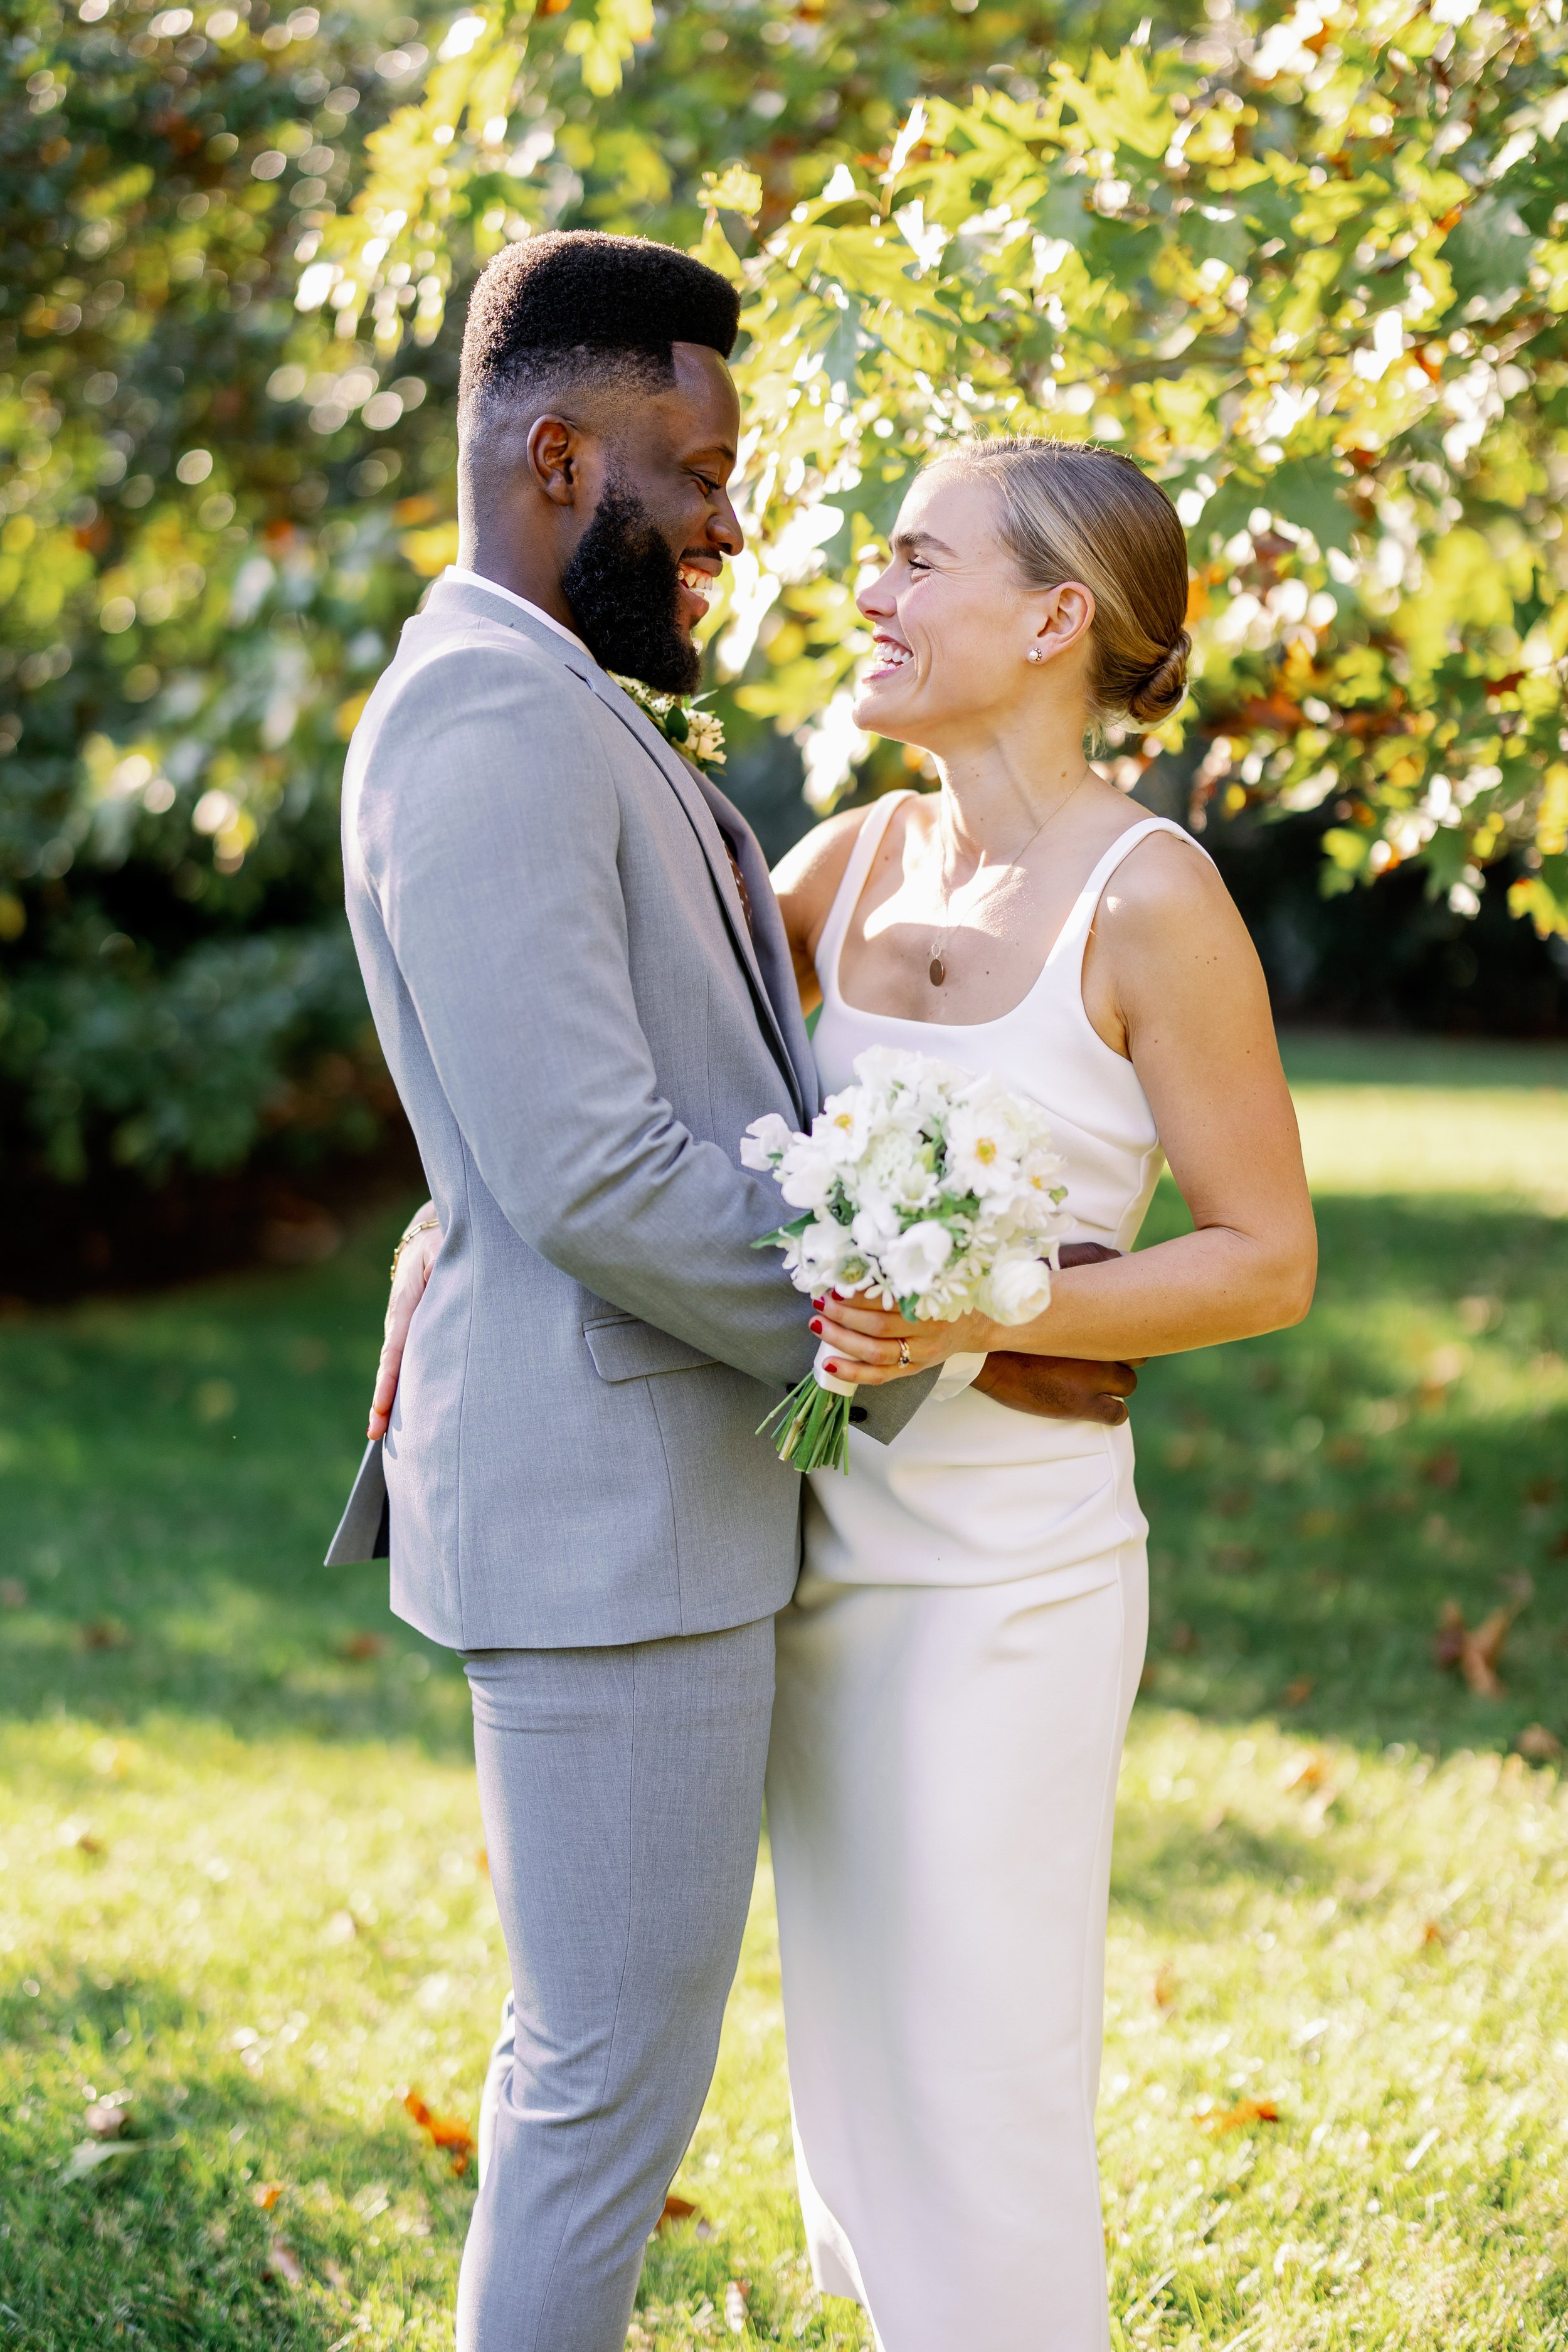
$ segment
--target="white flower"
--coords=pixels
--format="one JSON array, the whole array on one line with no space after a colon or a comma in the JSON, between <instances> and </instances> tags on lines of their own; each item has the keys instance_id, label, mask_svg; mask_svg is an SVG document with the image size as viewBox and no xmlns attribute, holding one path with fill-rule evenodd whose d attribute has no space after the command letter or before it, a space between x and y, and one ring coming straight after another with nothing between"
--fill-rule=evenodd
<instances>
[{"instance_id":1,"label":"white flower","mask_svg":"<svg viewBox=\"0 0 1568 2352\"><path fill-rule=\"evenodd\" d=\"M812 1140L821 1147L839 1167L858 1160L867 1144L873 1123L874 1106L864 1088L851 1087L827 1097L812 1128Z\"/></svg>"},{"instance_id":2,"label":"white flower","mask_svg":"<svg viewBox=\"0 0 1568 2352\"><path fill-rule=\"evenodd\" d=\"M784 1200L793 1207L818 1211L826 1206L839 1174L836 1161L816 1135L795 1138L784 1153L777 1173Z\"/></svg>"},{"instance_id":3,"label":"white flower","mask_svg":"<svg viewBox=\"0 0 1568 2352\"><path fill-rule=\"evenodd\" d=\"M888 1245L897 1241L901 1228L901 1221L895 1205L885 1198L871 1196L864 1199L848 1229L857 1248L868 1256L884 1253Z\"/></svg>"},{"instance_id":4,"label":"white flower","mask_svg":"<svg viewBox=\"0 0 1568 2352\"><path fill-rule=\"evenodd\" d=\"M785 1255L785 1266L795 1279L796 1287L815 1292L836 1284L848 1261L858 1255L849 1230L831 1219L819 1219L791 1240Z\"/></svg>"},{"instance_id":5,"label":"white flower","mask_svg":"<svg viewBox=\"0 0 1568 2352\"><path fill-rule=\"evenodd\" d=\"M994 1260L981 1285L982 1305L994 1320L1005 1325L1017 1325L1033 1320L1048 1307L1051 1288L1050 1267L1042 1258L1024 1250L1005 1250Z\"/></svg>"},{"instance_id":6,"label":"white flower","mask_svg":"<svg viewBox=\"0 0 1568 2352\"><path fill-rule=\"evenodd\" d=\"M880 1251L883 1268L897 1295L902 1297L924 1291L942 1271L952 1253L954 1240L945 1225L930 1219L915 1223Z\"/></svg>"},{"instance_id":7,"label":"white flower","mask_svg":"<svg viewBox=\"0 0 1568 2352\"><path fill-rule=\"evenodd\" d=\"M782 1116L773 1112L757 1119L746 1130L741 1145L740 1155L742 1166L760 1171L771 1171L793 1141L795 1132Z\"/></svg>"},{"instance_id":8,"label":"white flower","mask_svg":"<svg viewBox=\"0 0 1568 2352\"><path fill-rule=\"evenodd\" d=\"M1011 1199L1024 1180L1024 1162L1038 1149L1041 1124L1031 1113L1032 1108L1008 1093L994 1079L982 1079L954 1108L947 1120L946 1139L948 1174L958 1188L972 1191L984 1199Z\"/></svg>"}]
</instances>

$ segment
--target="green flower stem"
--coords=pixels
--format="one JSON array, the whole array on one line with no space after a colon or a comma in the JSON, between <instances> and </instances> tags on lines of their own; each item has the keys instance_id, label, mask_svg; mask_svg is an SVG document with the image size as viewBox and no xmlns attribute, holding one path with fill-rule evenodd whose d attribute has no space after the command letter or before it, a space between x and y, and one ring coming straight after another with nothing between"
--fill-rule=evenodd
<instances>
[{"instance_id":1,"label":"green flower stem","mask_svg":"<svg viewBox=\"0 0 1568 2352\"><path fill-rule=\"evenodd\" d=\"M847 1472L850 1399L823 1389L809 1373L758 1427L757 1434L775 1432L778 1455L804 1475L816 1469L834 1468Z\"/></svg>"}]
</instances>

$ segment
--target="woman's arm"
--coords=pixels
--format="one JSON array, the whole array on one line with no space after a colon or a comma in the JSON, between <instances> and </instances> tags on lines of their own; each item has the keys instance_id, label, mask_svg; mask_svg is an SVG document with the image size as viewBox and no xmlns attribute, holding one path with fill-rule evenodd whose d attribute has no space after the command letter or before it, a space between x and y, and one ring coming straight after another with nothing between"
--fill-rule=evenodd
<instances>
[{"instance_id":1,"label":"woman's arm","mask_svg":"<svg viewBox=\"0 0 1568 2352\"><path fill-rule=\"evenodd\" d=\"M808 1014L821 1000L814 963L821 934L868 810L848 810L818 824L795 845L773 871L772 881L785 922L803 1011Z\"/></svg>"},{"instance_id":2,"label":"woman's arm","mask_svg":"<svg viewBox=\"0 0 1568 2352\"><path fill-rule=\"evenodd\" d=\"M1300 1321L1309 1308L1316 1276L1315 1234L1295 1118L1278 1053L1261 968L1239 915L1214 868L1167 835L1138 845L1113 877L1101 902L1085 978L1085 1006L1105 1043L1125 1046L1147 1095L1169 1164L1194 1221L1194 1233L1111 1262L1071 1268L1056 1276L1050 1307L1032 1324L1009 1329L977 1317L954 1325L905 1324L900 1317L831 1298L817 1315L846 1375L868 1384L924 1368L951 1353L987 1350L1100 1359L1142 1359L1253 1335Z\"/></svg>"}]
</instances>

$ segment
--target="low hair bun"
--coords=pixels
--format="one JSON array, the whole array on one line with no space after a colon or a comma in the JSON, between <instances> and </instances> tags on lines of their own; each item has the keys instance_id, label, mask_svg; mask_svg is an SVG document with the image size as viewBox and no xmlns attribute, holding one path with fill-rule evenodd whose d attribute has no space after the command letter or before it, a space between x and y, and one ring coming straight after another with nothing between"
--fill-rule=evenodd
<instances>
[{"instance_id":1,"label":"low hair bun","mask_svg":"<svg viewBox=\"0 0 1568 2352\"><path fill-rule=\"evenodd\" d=\"M1192 641L1185 628L1128 697L1126 707L1130 718L1146 727L1156 727L1170 718L1184 700L1187 690L1187 664Z\"/></svg>"}]
</instances>

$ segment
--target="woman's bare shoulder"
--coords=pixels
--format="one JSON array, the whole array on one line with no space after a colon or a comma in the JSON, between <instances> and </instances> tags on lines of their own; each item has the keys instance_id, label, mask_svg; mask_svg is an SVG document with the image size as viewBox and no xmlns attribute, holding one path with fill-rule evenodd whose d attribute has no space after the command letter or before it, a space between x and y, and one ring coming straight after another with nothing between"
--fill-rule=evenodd
<instances>
[{"instance_id":1,"label":"woman's bare shoulder","mask_svg":"<svg viewBox=\"0 0 1568 2352\"><path fill-rule=\"evenodd\" d=\"M808 888L815 890L826 885L831 896L841 880L869 808L860 807L842 812L817 824L797 841L773 869L773 878L779 894Z\"/></svg>"},{"instance_id":2,"label":"woman's bare shoulder","mask_svg":"<svg viewBox=\"0 0 1568 2352\"><path fill-rule=\"evenodd\" d=\"M1194 838L1163 831L1147 835L1131 848L1108 880L1101 898L1100 914L1122 929L1141 930L1205 917L1239 920L1229 893L1215 864Z\"/></svg>"}]
</instances>

